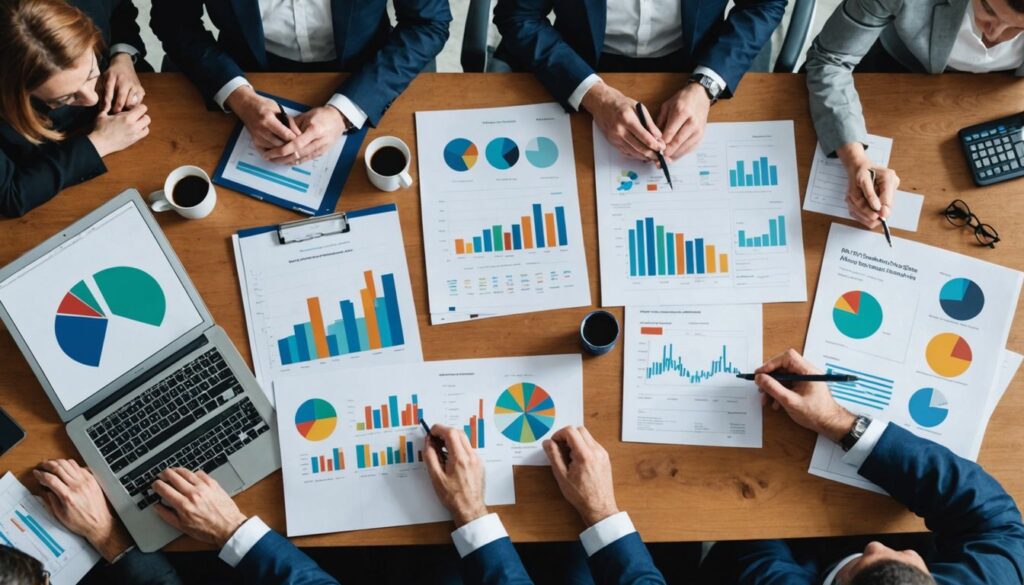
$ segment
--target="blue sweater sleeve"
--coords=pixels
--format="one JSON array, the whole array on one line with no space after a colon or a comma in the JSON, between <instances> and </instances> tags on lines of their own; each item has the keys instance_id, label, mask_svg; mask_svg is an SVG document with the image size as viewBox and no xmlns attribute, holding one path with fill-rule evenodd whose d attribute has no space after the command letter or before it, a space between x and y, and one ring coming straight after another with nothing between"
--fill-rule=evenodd
<instances>
[{"instance_id":1,"label":"blue sweater sleeve","mask_svg":"<svg viewBox=\"0 0 1024 585\"><path fill-rule=\"evenodd\" d=\"M936 536L937 558L930 559L929 567L939 584L969 583L990 584L1021 583L1024 579L1024 526L1021 515L1012 497L978 465L955 455L945 447L921 438L891 423L859 470L860 474L881 487L916 514L924 518L927 526Z\"/></svg>"},{"instance_id":2,"label":"blue sweater sleeve","mask_svg":"<svg viewBox=\"0 0 1024 585\"><path fill-rule=\"evenodd\" d=\"M461 568L464 584L469 585L532 585L532 581L527 573L517 552L508 537L504 537L487 544L462 559Z\"/></svg>"},{"instance_id":3,"label":"blue sweater sleeve","mask_svg":"<svg viewBox=\"0 0 1024 585\"><path fill-rule=\"evenodd\" d=\"M337 580L326 573L311 559L278 532L270 531L259 540L240 561L236 568L244 583L267 585L339 585Z\"/></svg>"},{"instance_id":4,"label":"blue sweater sleeve","mask_svg":"<svg viewBox=\"0 0 1024 585\"><path fill-rule=\"evenodd\" d=\"M597 585L665 585L666 582L662 574L656 567L646 546L637 531L622 537L598 551L589 560L591 573Z\"/></svg>"},{"instance_id":5,"label":"blue sweater sleeve","mask_svg":"<svg viewBox=\"0 0 1024 585\"><path fill-rule=\"evenodd\" d=\"M742 77L749 69L754 59L768 42L781 21L785 12L787 0L737 0L724 23L707 46L699 47L695 55L697 64L710 68L723 78L727 85L726 97L731 96L735 91Z\"/></svg>"}]
</instances>

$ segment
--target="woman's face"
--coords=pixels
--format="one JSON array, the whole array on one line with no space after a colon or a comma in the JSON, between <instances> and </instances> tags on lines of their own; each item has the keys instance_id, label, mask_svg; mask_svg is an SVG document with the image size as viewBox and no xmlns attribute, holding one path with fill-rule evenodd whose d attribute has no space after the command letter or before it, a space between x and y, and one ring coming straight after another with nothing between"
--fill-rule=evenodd
<instances>
[{"instance_id":1,"label":"woman's face","mask_svg":"<svg viewBox=\"0 0 1024 585\"><path fill-rule=\"evenodd\" d=\"M1006 0L972 0L974 4L974 11L976 23L982 34L986 45L991 46L1012 39L1024 30L1024 14L1011 7Z\"/></svg>"},{"instance_id":2,"label":"woman's face","mask_svg":"<svg viewBox=\"0 0 1024 585\"><path fill-rule=\"evenodd\" d=\"M83 106L92 106L98 103L99 99L96 88L97 82L100 74L98 61L95 52L88 50L71 67L52 76L32 92L32 96L40 100L52 109L70 105Z\"/></svg>"}]
</instances>

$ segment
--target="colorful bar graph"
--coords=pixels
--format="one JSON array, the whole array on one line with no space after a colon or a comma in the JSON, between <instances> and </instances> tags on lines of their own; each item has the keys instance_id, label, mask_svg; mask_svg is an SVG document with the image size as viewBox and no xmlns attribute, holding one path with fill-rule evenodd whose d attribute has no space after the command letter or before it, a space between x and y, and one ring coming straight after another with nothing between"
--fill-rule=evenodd
<instances>
[{"instance_id":1,"label":"colorful bar graph","mask_svg":"<svg viewBox=\"0 0 1024 585\"><path fill-rule=\"evenodd\" d=\"M648 379L664 375L673 375L686 379L692 384L698 384L720 373L740 373L739 369L733 365L727 356L727 348L723 344L720 356L704 368L691 370L684 362L682 356L674 356L674 345L670 343L663 346L661 358L652 360L646 369L645 376Z\"/></svg>"},{"instance_id":2,"label":"colorful bar graph","mask_svg":"<svg viewBox=\"0 0 1024 585\"><path fill-rule=\"evenodd\" d=\"M390 273L382 275L380 281L383 295L379 296L373 272L368 270L363 273L365 287L360 292L358 304L362 311L362 316L356 316L356 303L352 300L341 300L338 306L342 317L330 323L325 319L320 297L307 298L306 307L310 321L293 325L293 335L278 340L278 348L282 366L359 352L405 345L394 275Z\"/></svg>"},{"instance_id":3,"label":"colorful bar graph","mask_svg":"<svg viewBox=\"0 0 1024 585\"><path fill-rule=\"evenodd\" d=\"M786 226L786 219L784 215L780 215L773 218L769 219L769 225L768 232L760 234L754 235L747 234L745 230L738 230L737 234L738 246L742 248L767 247L784 247L787 245Z\"/></svg>"},{"instance_id":4,"label":"colorful bar graph","mask_svg":"<svg viewBox=\"0 0 1024 585\"><path fill-rule=\"evenodd\" d=\"M61 546L46 529L41 526L30 513L24 513L16 508L15 513L17 517L55 557L59 557L63 554L64 550Z\"/></svg>"},{"instance_id":5,"label":"colorful bar graph","mask_svg":"<svg viewBox=\"0 0 1024 585\"><path fill-rule=\"evenodd\" d=\"M380 451L373 451L371 444L360 444L355 446L357 469L363 469L422 462L422 452L414 450L413 442L407 439L405 435L400 435L397 441L397 446L389 446L385 449Z\"/></svg>"},{"instance_id":6,"label":"colorful bar graph","mask_svg":"<svg viewBox=\"0 0 1024 585\"><path fill-rule=\"evenodd\" d=\"M382 404L377 408L367 404L363 409L363 420L356 423L356 431L362 431L413 426L419 425L423 415L423 410L419 407L418 394L411 394L411 400L399 408L399 399L397 395L389 395L387 404Z\"/></svg>"},{"instance_id":7,"label":"colorful bar graph","mask_svg":"<svg viewBox=\"0 0 1024 585\"><path fill-rule=\"evenodd\" d=\"M311 472L314 474L319 474L345 470L345 463L344 452L338 448L333 448L328 455L310 456Z\"/></svg>"},{"instance_id":8,"label":"colorful bar graph","mask_svg":"<svg viewBox=\"0 0 1024 585\"><path fill-rule=\"evenodd\" d=\"M745 161L740 160L736 162L736 167L729 170L730 183L730 187L757 187L778 186L778 181L777 166L769 164L768 157L763 156L751 162L750 172L747 172Z\"/></svg>"},{"instance_id":9,"label":"colorful bar graph","mask_svg":"<svg viewBox=\"0 0 1024 585\"><path fill-rule=\"evenodd\" d=\"M483 400L479 399L478 413L470 417L470 423L464 426L464 430L470 441L471 446L475 449L485 447L485 432Z\"/></svg>"},{"instance_id":10,"label":"colorful bar graph","mask_svg":"<svg viewBox=\"0 0 1024 585\"><path fill-rule=\"evenodd\" d=\"M544 212L542 204L532 204L532 214L520 216L518 223L508 225L496 224L483 228L479 235L471 238L456 238L453 242L455 255L463 255L514 251L528 249L563 247L569 245L564 206L555 206L553 212Z\"/></svg>"},{"instance_id":11,"label":"colorful bar graph","mask_svg":"<svg viewBox=\"0 0 1024 585\"><path fill-rule=\"evenodd\" d=\"M717 253L715 244L705 244L703 238L686 239L685 234L668 231L666 226L657 224L652 217L635 220L635 227L628 230L629 260L629 272L631 277L656 277L727 273L729 269L728 253Z\"/></svg>"}]
</instances>

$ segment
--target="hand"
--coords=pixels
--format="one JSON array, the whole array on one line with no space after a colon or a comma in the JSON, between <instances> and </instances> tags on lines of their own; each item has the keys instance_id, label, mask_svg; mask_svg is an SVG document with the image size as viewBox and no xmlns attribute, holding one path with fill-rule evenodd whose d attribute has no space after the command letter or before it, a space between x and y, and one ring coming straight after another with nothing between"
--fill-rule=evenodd
<instances>
[{"instance_id":1,"label":"hand","mask_svg":"<svg viewBox=\"0 0 1024 585\"><path fill-rule=\"evenodd\" d=\"M142 103L145 93L135 70L131 56L124 53L119 53L111 59L108 69L101 76L101 84L104 89L104 97L102 107L102 111L114 114L131 109Z\"/></svg>"},{"instance_id":2,"label":"hand","mask_svg":"<svg viewBox=\"0 0 1024 585\"><path fill-rule=\"evenodd\" d=\"M477 453L473 450L465 433L461 430L438 424L432 427L430 435L443 441L447 449L447 460L443 462L440 446L428 438L425 445L424 456L431 481L435 492L447 510L452 514L456 527L460 527L488 513L484 500L485 486L485 474L483 465Z\"/></svg>"},{"instance_id":3,"label":"hand","mask_svg":"<svg viewBox=\"0 0 1024 585\"><path fill-rule=\"evenodd\" d=\"M101 488L90 470L80 466L73 460L49 460L42 463L33 470L33 475L46 490L43 494L47 509L69 530L85 538L109 563L131 546L131 541L122 525L113 516Z\"/></svg>"},{"instance_id":4,"label":"hand","mask_svg":"<svg viewBox=\"0 0 1024 585\"><path fill-rule=\"evenodd\" d=\"M282 124L277 117L281 110L278 102L260 95L250 86L246 85L238 88L229 95L225 102L229 109L235 113L250 133L255 146L264 151L280 147L293 140L300 134L296 126L288 127Z\"/></svg>"},{"instance_id":5,"label":"hand","mask_svg":"<svg viewBox=\"0 0 1024 585\"><path fill-rule=\"evenodd\" d=\"M88 136L101 157L123 150L148 136L151 119L146 113L149 107L141 105L132 109L110 116L104 109L97 115L95 128Z\"/></svg>"},{"instance_id":6,"label":"hand","mask_svg":"<svg viewBox=\"0 0 1024 585\"><path fill-rule=\"evenodd\" d=\"M656 153L666 149L660 130L653 123L653 118L645 107L645 114L651 131L645 130L636 114L635 107L637 101L629 98L616 89L599 81L585 95L580 105L592 114L595 122L610 143L629 158L646 161L656 161Z\"/></svg>"},{"instance_id":7,"label":"hand","mask_svg":"<svg viewBox=\"0 0 1024 585\"><path fill-rule=\"evenodd\" d=\"M544 441L543 446L550 462L557 483L565 499L572 504L587 525L591 526L619 512L615 499L610 458L607 452L591 435L585 427L568 426L559 430L548 440Z\"/></svg>"},{"instance_id":8,"label":"hand","mask_svg":"<svg viewBox=\"0 0 1024 585\"><path fill-rule=\"evenodd\" d=\"M837 403L825 382L807 382L795 383L791 389L783 385L767 374L774 372L804 375L821 374L795 350L791 349L771 359L755 371L755 382L762 393L762 403L766 404L771 401L773 408L777 410L781 406L796 423L836 442L842 439L852 428L856 417Z\"/></svg>"},{"instance_id":9,"label":"hand","mask_svg":"<svg viewBox=\"0 0 1024 585\"><path fill-rule=\"evenodd\" d=\"M296 139L278 148L268 151L265 155L269 160L279 163L302 163L317 158L326 152L344 133L347 127L344 116L332 106L321 106L310 110L298 116L294 120L301 132Z\"/></svg>"},{"instance_id":10,"label":"hand","mask_svg":"<svg viewBox=\"0 0 1024 585\"><path fill-rule=\"evenodd\" d=\"M711 101L703 87L696 83L689 83L661 106L657 121L658 126L663 129L662 138L666 144L664 155L668 161L673 161L693 151L703 138L711 105Z\"/></svg>"},{"instance_id":11,"label":"hand","mask_svg":"<svg viewBox=\"0 0 1024 585\"><path fill-rule=\"evenodd\" d=\"M196 540L222 548L247 519L240 511L235 503L219 484L203 471L195 473L183 468L170 468L160 473L152 488L167 504L159 503L155 506L157 514L167 523Z\"/></svg>"},{"instance_id":12,"label":"hand","mask_svg":"<svg viewBox=\"0 0 1024 585\"><path fill-rule=\"evenodd\" d=\"M841 146L836 152L846 168L849 179L846 200L851 216L870 229L877 227L880 223L880 219L886 218L891 214L896 190L900 183L900 179L893 170L884 167L873 165L862 144L855 142ZM870 171L874 169L875 177L873 182Z\"/></svg>"}]
</instances>

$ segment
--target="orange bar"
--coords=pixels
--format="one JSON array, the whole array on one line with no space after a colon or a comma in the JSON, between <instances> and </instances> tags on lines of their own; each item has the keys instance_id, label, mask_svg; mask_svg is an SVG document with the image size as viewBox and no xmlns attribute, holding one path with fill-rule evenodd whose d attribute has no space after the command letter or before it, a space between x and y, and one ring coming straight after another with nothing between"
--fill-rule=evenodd
<instances>
[{"instance_id":1,"label":"orange bar","mask_svg":"<svg viewBox=\"0 0 1024 585\"><path fill-rule=\"evenodd\" d=\"M367 284L367 288L361 290L361 297L364 315L368 336L368 342L371 349L376 349L381 348L381 341L378 322L375 310L374 302L376 295L371 271L366 271L364 274Z\"/></svg>"},{"instance_id":2,"label":"orange bar","mask_svg":"<svg viewBox=\"0 0 1024 585\"><path fill-rule=\"evenodd\" d=\"M324 456L320 454L319 459L319 468L321 471L326 470L326 461Z\"/></svg>"},{"instance_id":3,"label":"orange bar","mask_svg":"<svg viewBox=\"0 0 1024 585\"><path fill-rule=\"evenodd\" d=\"M557 247L557 235L555 229L555 217L554 213L544 213L546 226L545 235L545 247Z\"/></svg>"},{"instance_id":4,"label":"orange bar","mask_svg":"<svg viewBox=\"0 0 1024 585\"><path fill-rule=\"evenodd\" d=\"M641 327L641 335L663 335L663 327Z\"/></svg>"},{"instance_id":5,"label":"orange bar","mask_svg":"<svg viewBox=\"0 0 1024 585\"><path fill-rule=\"evenodd\" d=\"M381 467L387 465L387 463L386 450L382 450L379 455L380 459L379 462Z\"/></svg>"},{"instance_id":6,"label":"orange bar","mask_svg":"<svg viewBox=\"0 0 1024 585\"><path fill-rule=\"evenodd\" d=\"M512 240L512 235L508 232L504 232L504 250L507 251L513 249Z\"/></svg>"},{"instance_id":7,"label":"orange bar","mask_svg":"<svg viewBox=\"0 0 1024 585\"><path fill-rule=\"evenodd\" d=\"M648 191L652 192L657 191L657 184L653 183L651 183L647 185L647 191Z\"/></svg>"},{"instance_id":8,"label":"orange bar","mask_svg":"<svg viewBox=\"0 0 1024 585\"><path fill-rule=\"evenodd\" d=\"M319 298L314 297L307 299L307 305L317 354L319 358L326 358L330 357L326 336L326 333Z\"/></svg>"},{"instance_id":9,"label":"orange bar","mask_svg":"<svg viewBox=\"0 0 1024 585\"><path fill-rule=\"evenodd\" d=\"M470 423L470 435L469 437L471 445L474 449L478 447L477 442L477 420L478 420L476 416L471 416Z\"/></svg>"},{"instance_id":10,"label":"orange bar","mask_svg":"<svg viewBox=\"0 0 1024 585\"><path fill-rule=\"evenodd\" d=\"M521 224L524 248L528 249L532 249L534 246L532 222L532 218L529 216L521 216Z\"/></svg>"},{"instance_id":11,"label":"orange bar","mask_svg":"<svg viewBox=\"0 0 1024 585\"><path fill-rule=\"evenodd\" d=\"M484 420L483 413L483 401L481 398L479 401L479 412L478 416L480 420Z\"/></svg>"},{"instance_id":12,"label":"orange bar","mask_svg":"<svg viewBox=\"0 0 1024 585\"><path fill-rule=\"evenodd\" d=\"M366 406L364 411L365 417L365 430L371 430L374 428L373 423L372 413L372 409L370 406Z\"/></svg>"},{"instance_id":13,"label":"orange bar","mask_svg":"<svg viewBox=\"0 0 1024 585\"><path fill-rule=\"evenodd\" d=\"M720 272L727 273L729 269L728 256L726 253L720 253L719 256L719 264Z\"/></svg>"},{"instance_id":14,"label":"orange bar","mask_svg":"<svg viewBox=\"0 0 1024 585\"><path fill-rule=\"evenodd\" d=\"M467 255L468 254L470 254L474 252L473 247L471 243L466 243L465 247Z\"/></svg>"},{"instance_id":15,"label":"orange bar","mask_svg":"<svg viewBox=\"0 0 1024 585\"><path fill-rule=\"evenodd\" d=\"M333 471L333 460L331 459L327 459L326 461L327 467L327 471ZM320 457L323 459L323 456Z\"/></svg>"},{"instance_id":16,"label":"orange bar","mask_svg":"<svg viewBox=\"0 0 1024 585\"><path fill-rule=\"evenodd\" d=\"M364 461L368 467L373 467L371 454L370 450L369 445L363 445L362 447L364 451Z\"/></svg>"},{"instance_id":17,"label":"orange bar","mask_svg":"<svg viewBox=\"0 0 1024 585\"><path fill-rule=\"evenodd\" d=\"M707 273L717 273L716 265L716 261L717 257L715 250L715 246L711 245L706 245L706 269Z\"/></svg>"},{"instance_id":18,"label":"orange bar","mask_svg":"<svg viewBox=\"0 0 1024 585\"><path fill-rule=\"evenodd\" d=\"M410 425L409 418L409 414L407 409L401 413L401 422L402 426L408 426Z\"/></svg>"},{"instance_id":19,"label":"orange bar","mask_svg":"<svg viewBox=\"0 0 1024 585\"><path fill-rule=\"evenodd\" d=\"M406 463L406 443L405 436L403 435L399 437L399 442L400 446L399 450L400 456L400 463Z\"/></svg>"},{"instance_id":20,"label":"orange bar","mask_svg":"<svg viewBox=\"0 0 1024 585\"><path fill-rule=\"evenodd\" d=\"M675 274L680 275L685 274L685 265L684 242L684 234L677 233L675 236L675 257L677 264Z\"/></svg>"},{"instance_id":21,"label":"orange bar","mask_svg":"<svg viewBox=\"0 0 1024 585\"><path fill-rule=\"evenodd\" d=\"M345 465L344 452L339 449L338 455L339 457L339 470L345 470Z\"/></svg>"},{"instance_id":22,"label":"orange bar","mask_svg":"<svg viewBox=\"0 0 1024 585\"><path fill-rule=\"evenodd\" d=\"M390 419L388 411L388 406L385 404L381 404L381 416L382 424L383 428L389 428L389 423Z\"/></svg>"},{"instance_id":23,"label":"orange bar","mask_svg":"<svg viewBox=\"0 0 1024 585\"><path fill-rule=\"evenodd\" d=\"M465 243L463 239L455 239L455 248L456 254L465 254Z\"/></svg>"}]
</instances>

